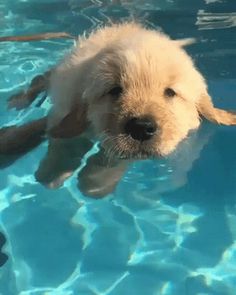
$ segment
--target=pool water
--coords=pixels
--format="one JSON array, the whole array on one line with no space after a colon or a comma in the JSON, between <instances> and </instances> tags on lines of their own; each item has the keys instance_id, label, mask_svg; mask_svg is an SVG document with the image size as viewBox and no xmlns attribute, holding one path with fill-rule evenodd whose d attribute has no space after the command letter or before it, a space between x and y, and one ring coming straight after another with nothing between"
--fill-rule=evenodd
<instances>
[{"instance_id":1,"label":"pool water","mask_svg":"<svg viewBox=\"0 0 236 295\"><path fill-rule=\"evenodd\" d=\"M8 167L0 170L0 230L8 239L2 250L10 257L0 269L0 295L196 295L236 295L236 127L212 126L204 122L200 130L189 138L188 142L177 151L177 157L136 162L127 171L114 193L98 201L84 197L76 186L76 177L71 177L61 189L47 190L34 180L33 174L47 149L46 142ZM154 28L165 31L173 38L195 37L199 42L187 49L208 81L210 92L217 106L236 110L236 2L232 0L205 0L200 1L176 0L119 1L61 0L0 0L0 36L55 31L65 31L75 34L80 34L106 22L124 20L132 16ZM53 66L73 45L72 40L52 40L43 42L21 43L0 43L0 126L24 122L41 116L49 110L47 102L38 108L34 106L22 111L7 110L7 98L20 88L24 88L34 76Z\"/></svg>"}]
</instances>

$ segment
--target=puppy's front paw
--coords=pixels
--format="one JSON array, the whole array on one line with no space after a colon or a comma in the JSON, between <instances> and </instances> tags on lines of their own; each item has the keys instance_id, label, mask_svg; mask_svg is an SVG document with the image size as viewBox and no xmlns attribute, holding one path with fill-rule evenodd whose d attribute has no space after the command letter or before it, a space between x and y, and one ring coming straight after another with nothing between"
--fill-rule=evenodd
<instances>
[{"instance_id":1,"label":"puppy's front paw","mask_svg":"<svg viewBox=\"0 0 236 295\"><path fill-rule=\"evenodd\" d=\"M8 100L8 108L10 109L15 108L16 110L20 110L28 107L30 104L31 103L28 98L26 92L22 91L23 92L20 92L11 96Z\"/></svg>"},{"instance_id":2,"label":"puppy's front paw","mask_svg":"<svg viewBox=\"0 0 236 295\"><path fill-rule=\"evenodd\" d=\"M73 171L65 171L60 173L56 173L56 174L51 171L47 169L44 169L44 167L41 167L36 171L35 176L36 181L37 181L46 187L52 189L56 189L62 186L65 180L69 178L73 173Z\"/></svg>"},{"instance_id":3,"label":"puppy's front paw","mask_svg":"<svg viewBox=\"0 0 236 295\"><path fill-rule=\"evenodd\" d=\"M18 92L18 93L11 96L8 100L8 109L15 108L19 110L26 108L36 99L38 95L44 91L46 91L48 87L48 83L50 72L50 70L42 75L38 75L32 79L29 88L25 91Z\"/></svg>"}]
</instances>

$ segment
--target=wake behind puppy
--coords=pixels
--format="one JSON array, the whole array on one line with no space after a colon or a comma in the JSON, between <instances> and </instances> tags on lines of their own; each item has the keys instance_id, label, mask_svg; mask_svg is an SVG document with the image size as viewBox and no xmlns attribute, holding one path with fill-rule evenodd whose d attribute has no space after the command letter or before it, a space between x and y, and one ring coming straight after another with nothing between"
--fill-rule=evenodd
<instances>
[{"instance_id":1,"label":"wake behind puppy","mask_svg":"<svg viewBox=\"0 0 236 295\"><path fill-rule=\"evenodd\" d=\"M203 77L196 68L191 58L183 48L192 43L193 39L172 40L167 36L159 32L147 29L137 23L125 23L118 25L111 25L92 32L87 38L80 38L71 53L56 67L46 75L43 84L35 83L36 95L46 89L50 95L53 106L45 120L46 124L40 124L49 139L49 151L36 173L36 179L50 187L56 187L62 184L65 179L73 173L87 149L81 148L81 140L88 142L84 146L91 148L89 142L99 139L103 156L98 155L95 161L88 161L84 178L87 185L91 180L91 171L99 173L101 166L107 167L110 162L122 163L122 172L125 167L124 163L137 159L143 159L149 157L165 157L171 154L176 148L188 135L191 130L195 130L200 126L201 116L214 123L229 125L236 125L236 114L232 112L215 108L207 90L207 86ZM11 101L15 105L22 99L27 100L31 91L14 97ZM75 142L79 146L78 150L74 147L75 158L71 157L71 149ZM6 143L9 138L7 130L3 135L5 139L5 154L8 150ZM10 142L13 134L17 137L17 127L11 131ZM17 139L17 147L21 147L21 140ZM115 184L123 173L118 173ZM30 134L30 123L27 127L27 134ZM100 168L95 170L94 162ZM86 184L83 189L86 193Z\"/></svg>"}]
</instances>

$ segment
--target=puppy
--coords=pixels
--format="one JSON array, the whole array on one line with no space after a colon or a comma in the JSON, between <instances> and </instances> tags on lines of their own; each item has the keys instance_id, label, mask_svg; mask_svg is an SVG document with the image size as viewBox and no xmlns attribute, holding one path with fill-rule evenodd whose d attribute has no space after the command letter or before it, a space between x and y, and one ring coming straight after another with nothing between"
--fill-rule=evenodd
<instances>
[{"instance_id":1,"label":"puppy","mask_svg":"<svg viewBox=\"0 0 236 295\"><path fill-rule=\"evenodd\" d=\"M79 39L74 49L49 75L49 91L53 105L47 119L47 133L49 137L49 152L41 164L35 176L39 181L51 187L60 186L79 164L85 151L76 153L71 159L70 149L73 144L80 146L81 133L83 140L100 140L102 155L97 156L100 161L95 161L98 168L94 170L94 163L86 167L85 183L89 183L89 174L93 171L101 171L101 166L106 167L110 162L112 167L119 165L119 178L125 170L126 164L135 159L142 159L150 157L165 157L169 155L176 149L177 145L187 137L190 131L198 128L203 117L212 122L219 124L236 125L236 114L232 112L215 108L207 91L207 86L203 77L195 67L192 60L185 51L184 47L192 43L193 39L172 40L167 36L159 32L147 29L136 23L124 23L124 24L108 26L91 33L87 38L83 37ZM58 166L63 153L64 163L58 172ZM53 168L52 162L57 163L57 168ZM70 156L70 164L65 159ZM108 186L113 188L118 181L116 177L115 185ZM71 161L77 163L71 166Z\"/></svg>"},{"instance_id":2,"label":"puppy","mask_svg":"<svg viewBox=\"0 0 236 295\"><path fill-rule=\"evenodd\" d=\"M86 39L81 39L73 52L56 69L51 77L51 93L53 108L49 118L49 128L55 126L69 114L82 106L87 105L87 119L90 123L94 131L94 136L99 136L103 147L119 158L142 158L152 156L165 156L171 153L182 140L186 137L190 130L198 128L200 123L200 115L213 122L229 125L236 124L236 114L214 108L203 77L196 69L191 59L184 50L184 46L189 44L191 40L174 41L162 34L152 30L148 30L134 23L129 23L104 28L93 33Z\"/></svg>"}]
</instances>

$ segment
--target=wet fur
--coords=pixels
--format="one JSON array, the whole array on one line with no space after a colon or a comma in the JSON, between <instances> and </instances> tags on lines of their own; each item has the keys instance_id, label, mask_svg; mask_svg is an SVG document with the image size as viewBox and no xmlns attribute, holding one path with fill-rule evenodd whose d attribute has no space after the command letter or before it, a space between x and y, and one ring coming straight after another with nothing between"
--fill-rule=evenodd
<instances>
[{"instance_id":1,"label":"wet fur","mask_svg":"<svg viewBox=\"0 0 236 295\"><path fill-rule=\"evenodd\" d=\"M131 157L150 155L165 156L171 153L176 147L188 134L190 130L198 128L201 116L205 117L212 122L229 125L236 124L236 114L214 108L207 90L205 80L195 67L192 61L183 48L190 43L190 39L176 41L158 32L144 28L136 23L125 24L102 28L93 33L86 39L81 39L70 55L57 67L51 78L51 94L54 105L49 122L49 128L57 124L75 107L85 103L88 107L87 116L93 128L95 136L105 135L104 146L108 149L114 151L114 156ZM149 116L154 118L159 128L157 135L150 141L141 144L125 135L122 128L127 118ZM110 89L115 85L119 85L125 90L117 102L108 94ZM164 91L168 86L176 91L176 96L172 98L165 97Z\"/></svg>"},{"instance_id":2,"label":"wet fur","mask_svg":"<svg viewBox=\"0 0 236 295\"><path fill-rule=\"evenodd\" d=\"M192 43L193 39L172 40L167 36L156 31L149 30L136 23L119 24L98 29L86 38L80 38L70 54L54 69L50 73L48 90L52 99L53 106L47 119L47 133L49 137L49 151L36 173L36 178L42 183L52 188L60 186L65 179L69 177L78 166L83 155L86 151L75 153L71 157L71 149L76 150L73 146L80 148L81 144L80 138L82 133L82 142L97 139L101 141L102 148L100 152L89 160L86 167L80 173L80 187L84 193L99 196L106 194L113 190L129 162L137 158L168 156L175 150L179 143L186 139L190 131L198 128L203 117L212 122L219 124L236 125L236 117L235 113L215 108L207 90L207 86L203 77L196 68L192 60L183 48ZM149 116L154 119L158 127L158 132L150 141L139 142L124 133L124 125L128 118ZM122 86L123 92L116 100L109 92L116 85ZM172 88L177 94L173 97L166 97L165 88ZM111 172L120 177L110 177ZM87 144L88 149L92 146Z\"/></svg>"}]
</instances>

